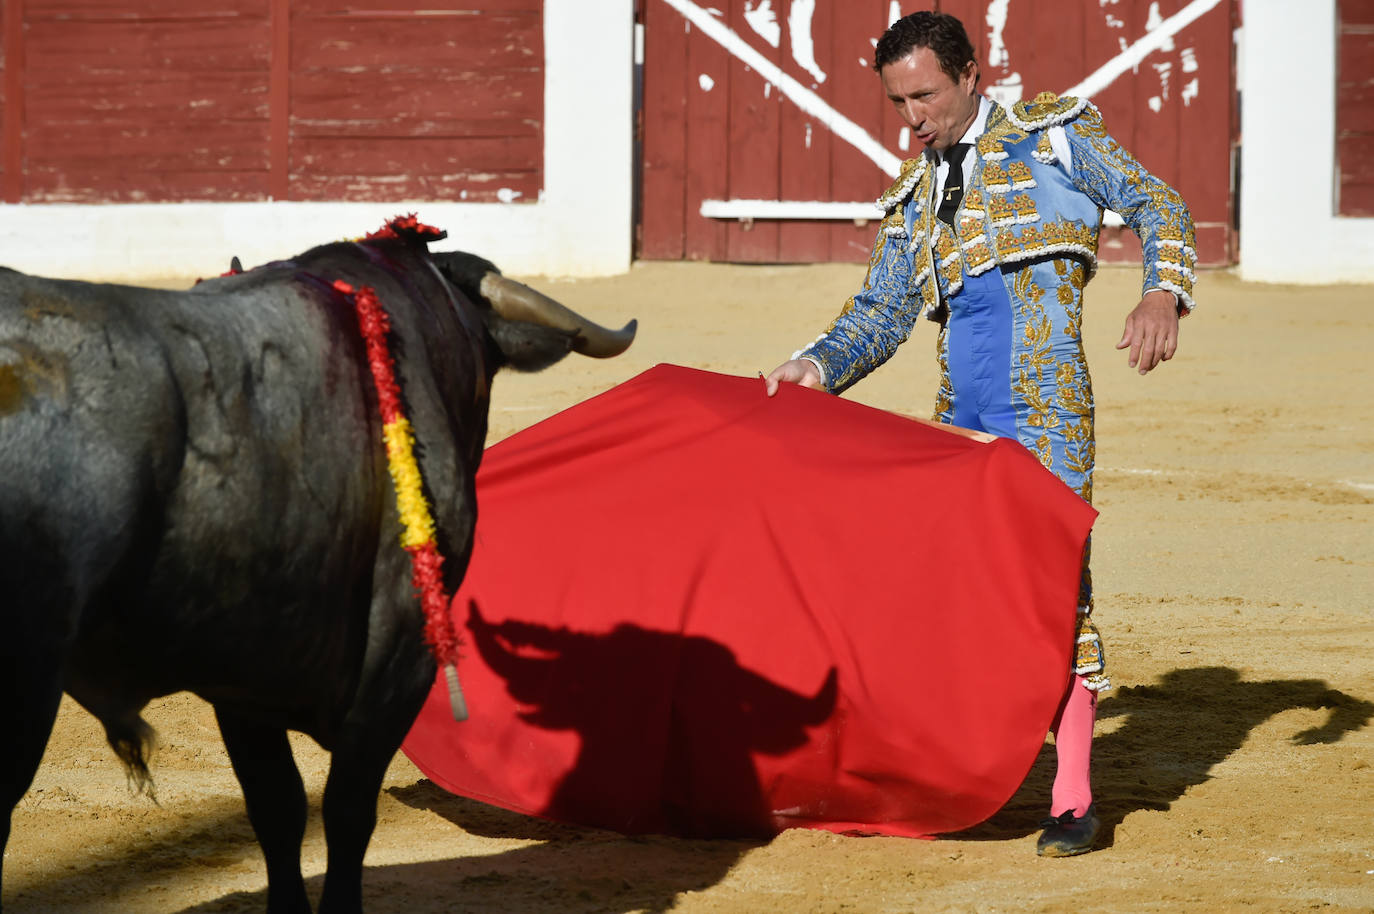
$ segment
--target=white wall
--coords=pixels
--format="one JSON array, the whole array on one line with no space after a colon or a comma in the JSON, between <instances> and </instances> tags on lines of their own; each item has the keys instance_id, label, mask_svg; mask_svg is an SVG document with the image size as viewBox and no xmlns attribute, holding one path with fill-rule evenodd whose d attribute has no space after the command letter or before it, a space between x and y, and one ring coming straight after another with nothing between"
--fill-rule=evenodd
<instances>
[{"instance_id":1,"label":"white wall","mask_svg":"<svg viewBox=\"0 0 1374 914\"><path fill-rule=\"evenodd\" d=\"M361 235L380 227L389 217L414 211L423 222L448 230L450 237L435 248L471 250L495 262L505 273L574 276L610 275L628 270L632 253L632 176L633 0L545 0L545 114L544 189L538 203L485 204L424 201L381 203L321 203L297 202L120 204L98 205L0 205L0 265L40 275L131 281L158 276L212 276L225 271L231 255L238 255L246 267L293 255L318 244Z\"/></svg>"},{"instance_id":2,"label":"white wall","mask_svg":"<svg viewBox=\"0 0 1374 914\"><path fill-rule=\"evenodd\" d=\"M1243 279L1274 282L1318 283L1374 281L1374 218L1335 217L1335 99L1337 27L1335 0L1306 0L1300 5L1280 0L1249 0L1244 4L1241 65L1242 109L1240 272Z\"/></svg>"}]
</instances>

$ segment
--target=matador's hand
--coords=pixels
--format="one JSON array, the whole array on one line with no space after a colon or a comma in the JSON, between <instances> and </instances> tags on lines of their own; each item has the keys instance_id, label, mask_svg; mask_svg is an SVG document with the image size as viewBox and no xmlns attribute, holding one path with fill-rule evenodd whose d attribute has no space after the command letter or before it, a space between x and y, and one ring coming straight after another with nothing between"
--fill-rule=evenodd
<instances>
[{"instance_id":1,"label":"matador's hand","mask_svg":"<svg viewBox=\"0 0 1374 914\"><path fill-rule=\"evenodd\" d=\"M796 383L804 387L818 387L821 383L821 377L814 363L806 359L792 359L778 366L766 378L766 392L769 397L774 396L777 392L780 382L785 381Z\"/></svg>"},{"instance_id":2,"label":"matador's hand","mask_svg":"<svg viewBox=\"0 0 1374 914\"><path fill-rule=\"evenodd\" d=\"M1161 362L1172 358L1177 348L1179 320L1176 298L1172 293L1154 288L1146 293L1140 302L1126 318L1123 336L1116 346L1117 350L1129 347L1128 364L1144 376Z\"/></svg>"}]
</instances>

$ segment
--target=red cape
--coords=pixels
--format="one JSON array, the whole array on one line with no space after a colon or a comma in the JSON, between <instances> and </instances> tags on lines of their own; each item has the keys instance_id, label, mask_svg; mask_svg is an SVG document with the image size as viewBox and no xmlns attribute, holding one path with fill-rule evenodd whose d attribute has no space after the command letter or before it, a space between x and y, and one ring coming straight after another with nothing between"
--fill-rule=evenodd
<instances>
[{"instance_id":1,"label":"red cape","mask_svg":"<svg viewBox=\"0 0 1374 914\"><path fill-rule=\"evenodd\" d=\"M961 830L989 817L1014 793L1035 759L1068 679L1082 549L1096 512L1013 441L980 442L826 394L787 385L770 400L761 381L663 364L491 447L478 474L479 519L471 564L452 605L453 622L466 643L460 669L472 718L455 724L441 675L403 747L422 772L447 790L527 814L622 831L709 836L768 834L792 826L913 836Z\"/></svg>"}]
</instances>

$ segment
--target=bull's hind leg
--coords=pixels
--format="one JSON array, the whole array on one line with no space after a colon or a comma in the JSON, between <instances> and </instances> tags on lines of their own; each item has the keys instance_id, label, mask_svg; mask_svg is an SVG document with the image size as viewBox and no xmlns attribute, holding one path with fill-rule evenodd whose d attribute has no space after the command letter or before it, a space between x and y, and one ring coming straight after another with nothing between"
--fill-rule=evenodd
<instances>
[{"instance_id":1,"label":"bull's hind leg","mask_svg":"<svg viewBox=\"0 0 1374 914\"><path fill-rule=\"evenodd\" d=\"M263 852L267 868L269 914L292 914L311 911L300 869L300 853L306 824L307 804L303 783L293 758L285 730L252 722L216 705L216 715L231 763L242 788L248 815Z\"/></svg>"},{"instance_id":2,"label":"bull's hind leg","mask_svg":"<svg viewBox=\"0 0 1374 914\"><path fill-rule=\"evenodd\" d=\"M0 705L0 733L5 734L5 750L0 752L0 867L10 832L13 810L30 787L43 755L59 706L62 692L58 675L59 662L56 657L34 649L34 645L17 634L0 651L0 691L4 698ZM3 872L0 868L0 884L3 885Z\"/></svg>"},{"instance_id":3,"label":"bull's hind leg","mask_svg":"<svg viewBox=\"0 0 1374 914\"><path fill-rule=\"evenodd\" d=\"M31 786L52 730L62 698L64 654L75 609L81 596L69 583L72 577L55 558L46 540L26 539L4 528L7 521L20 512L8 512L0 495L0 632L0 754L0 860L9 839L13 810ZM25 552L25 545L41 547L37 553Z\"/></svg>"}]
</instances>

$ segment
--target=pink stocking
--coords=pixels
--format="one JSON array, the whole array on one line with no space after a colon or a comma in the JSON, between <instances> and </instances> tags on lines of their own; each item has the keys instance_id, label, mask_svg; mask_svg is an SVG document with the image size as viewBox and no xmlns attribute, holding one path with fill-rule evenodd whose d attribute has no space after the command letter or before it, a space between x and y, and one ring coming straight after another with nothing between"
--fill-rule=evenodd
<instances>
[{"instance_id":1,"label":"pink stocking","mask_svg":"<svg viewBox=\"0 0 1374 914\"><path fill-rule=\"evenodd\" d=\"M1097 693L1085 686L1084 676L1074 675L1051 729L1055 739L1057 769L1052 791L1051 817L1070 811L1080 818L1092 802L1090 775L1091 745L1095 720Z\"/></svg>"}]
</instances>

